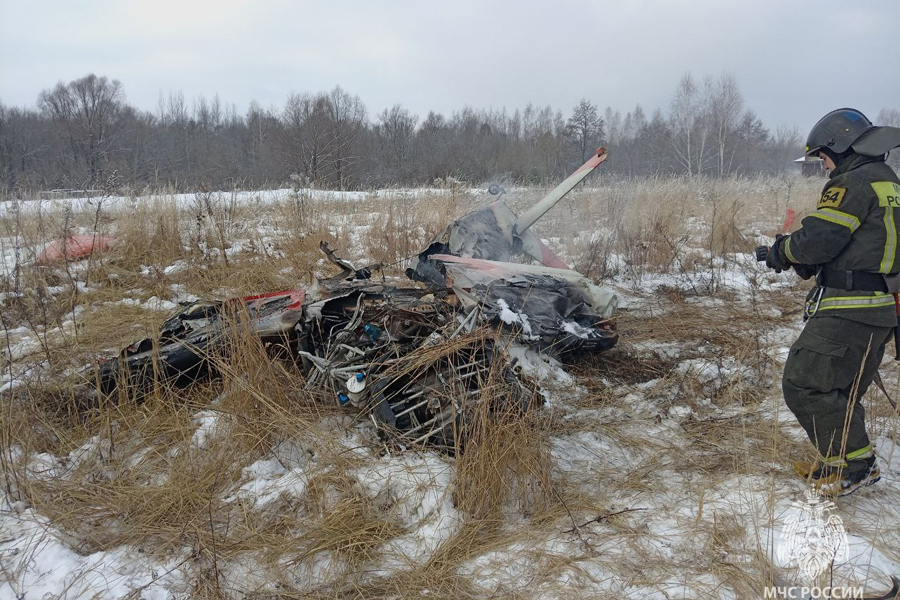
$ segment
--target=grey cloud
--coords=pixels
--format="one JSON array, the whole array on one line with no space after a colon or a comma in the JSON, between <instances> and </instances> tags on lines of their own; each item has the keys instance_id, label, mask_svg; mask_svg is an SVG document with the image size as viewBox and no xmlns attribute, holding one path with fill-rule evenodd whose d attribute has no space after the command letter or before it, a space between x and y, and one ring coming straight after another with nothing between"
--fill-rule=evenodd
<instances>
[{"instance_id":1,"label":"grey cloud","mask_svg":"<svg viewBox=\"0 0 900 600\"><path fill-rule=\"evenodd\" d=\"M900 104L896 29L900 22L900 4L892 0L872 0L862 4L830 0L808 3L761 0L751 2L648 0L616 1L420 2L261 2L165 0L57 2L0 1L0 15L7 26L0 42L0 100L8 104L33 104L41 89L93 72L122 80L130 103L153 111L160 91L182 89L187 97L218 94L242 110L254 99L265 105L281 105L289 92L328 89L338 84L361 97L372 114L399 101L421 115L431 109L447 113L467 105L499 108L548 103L567 112L582 97L626 111L639 103L649 110L667 106L679 76L687 70L699 76L730 71L736 75L748 104L770 125L787 122L806 128L821 114L839 105L853 105L873 115L881 108Z\"/></svg>"}]
</instances>

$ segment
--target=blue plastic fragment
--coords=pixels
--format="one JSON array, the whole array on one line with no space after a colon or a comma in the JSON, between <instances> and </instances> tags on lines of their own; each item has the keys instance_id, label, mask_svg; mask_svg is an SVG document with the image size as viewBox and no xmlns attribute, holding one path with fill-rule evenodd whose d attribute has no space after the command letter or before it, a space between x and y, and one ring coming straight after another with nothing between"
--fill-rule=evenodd
<instances>
[{"instance_id":1,"label":"blue plastic fragment","mask_svg":"<svg viewBox=\"0 0 900 600\"><path fill-rule=\"evenodd\" d=\"M377 340L377 339L381 334L381 329L378 327L370 323L366 323L363 328L373 342Z\"/></svg>"}]
</instances>

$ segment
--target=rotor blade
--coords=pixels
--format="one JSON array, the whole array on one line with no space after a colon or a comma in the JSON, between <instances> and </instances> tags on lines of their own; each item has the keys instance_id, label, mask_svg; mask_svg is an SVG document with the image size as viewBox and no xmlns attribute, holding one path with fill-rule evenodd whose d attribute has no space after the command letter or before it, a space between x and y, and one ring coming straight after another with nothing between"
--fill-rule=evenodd
<instances>
[{"instance_id":1,"label":"rotor blade","mask_svg":"<svg viewBox=\"0 0 900 600\"><path fill-rule=\"evenodd\" d=\"M520 235L526 231L579 183L608 157L606 148L599 148L596 154L592 157L536 204L517 219L515 231Z\"/></svg>"}]
</instances>

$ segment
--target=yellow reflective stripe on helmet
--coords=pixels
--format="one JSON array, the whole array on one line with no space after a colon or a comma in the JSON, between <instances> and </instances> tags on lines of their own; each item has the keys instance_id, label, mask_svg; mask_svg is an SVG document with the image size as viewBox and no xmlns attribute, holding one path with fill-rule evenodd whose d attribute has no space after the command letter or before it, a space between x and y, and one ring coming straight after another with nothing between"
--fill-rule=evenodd
<instances>
[{"instance_id":1,"label":"yellow reflective stripe on helmet","mask_svg":"<svg viewBox=\"0 0 900 600\"><path fill-rule=\"evenodd\" d=\"M868 445L860 449L851 452L846 455L846 460L854 460L867 458L874 455L874 451L871 445Z\"/></svg>"},{"instance_id":2,"label":"yellow reflective stripe on helmet","mask_svg":"<svg viewBox=\"0 0 900 600\"><path fill-rule=\"evenodd\" d=\"M801 262L796 259L792 252L790 243L792 238L788 235L783 246L786 255L789 261L793 263L799 264Z\"/></svg>"},{"instance_id":3,"label":"yellow reflective stripe on helmet","mask_svg":"<svg viewBox=\"0 0 900 600\"><path fill-rule=\"evenodd\" d=\"M845 226L853 233L860 226L860 222L858 218L850 214L828 208L822 208L809 215L826 221Z\"/></svg>"},{"instance_id":4,"label":"yellow reflective stripe on helmet","mask_svg":"<svg viewBox=\"0 0 900 600\"><path fill-rule=\"evenodd\" d=\"M887 274L892 271L894 263L897 246L897 234L896 225L894 219L894 209L889 206L884 208L884 221L886 238L884 252L882 260L880 264L879 273Z\"/></svg>"}]
</instances>

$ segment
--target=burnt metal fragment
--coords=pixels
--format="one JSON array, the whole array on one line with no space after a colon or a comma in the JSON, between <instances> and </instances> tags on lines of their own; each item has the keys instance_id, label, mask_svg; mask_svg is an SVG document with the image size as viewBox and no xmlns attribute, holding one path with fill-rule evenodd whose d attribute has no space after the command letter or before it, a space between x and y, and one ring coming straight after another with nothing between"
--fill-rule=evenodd
<instances>
[{"instance_id":1,"label":"burnt metal fragment","mask_svg":"<svg viewBox=\"0 0 900 600\"><path fill-rule=\"evenodd\" d=\"M406 275L414 282L383 278L380 283L370 278L379 265L358 269L322 241L319 248L341 273L321 280L310 290L292 290L217 302L197 302L183 307L164 323L157 338L139 341L89 371L98 392L111 396L123 384L142 391L160 379L180 387L217 375L217 366L228 360L229 343L245 331L259 338L274 355L286 356L303 377L305 390L368 417L386 439L401 447L425 443L458 449L477 410L526 410L543 402L536 384L511 360L506 350L512 343L555 354L594 353L610 349L619 339L612 319L617 297L566 266L529 228L607 156L602 150L520 218L500 199L455 221L411 263ZM509 262L518 255L539 261L540 265Z\"/></svg>"}]
</instances>

